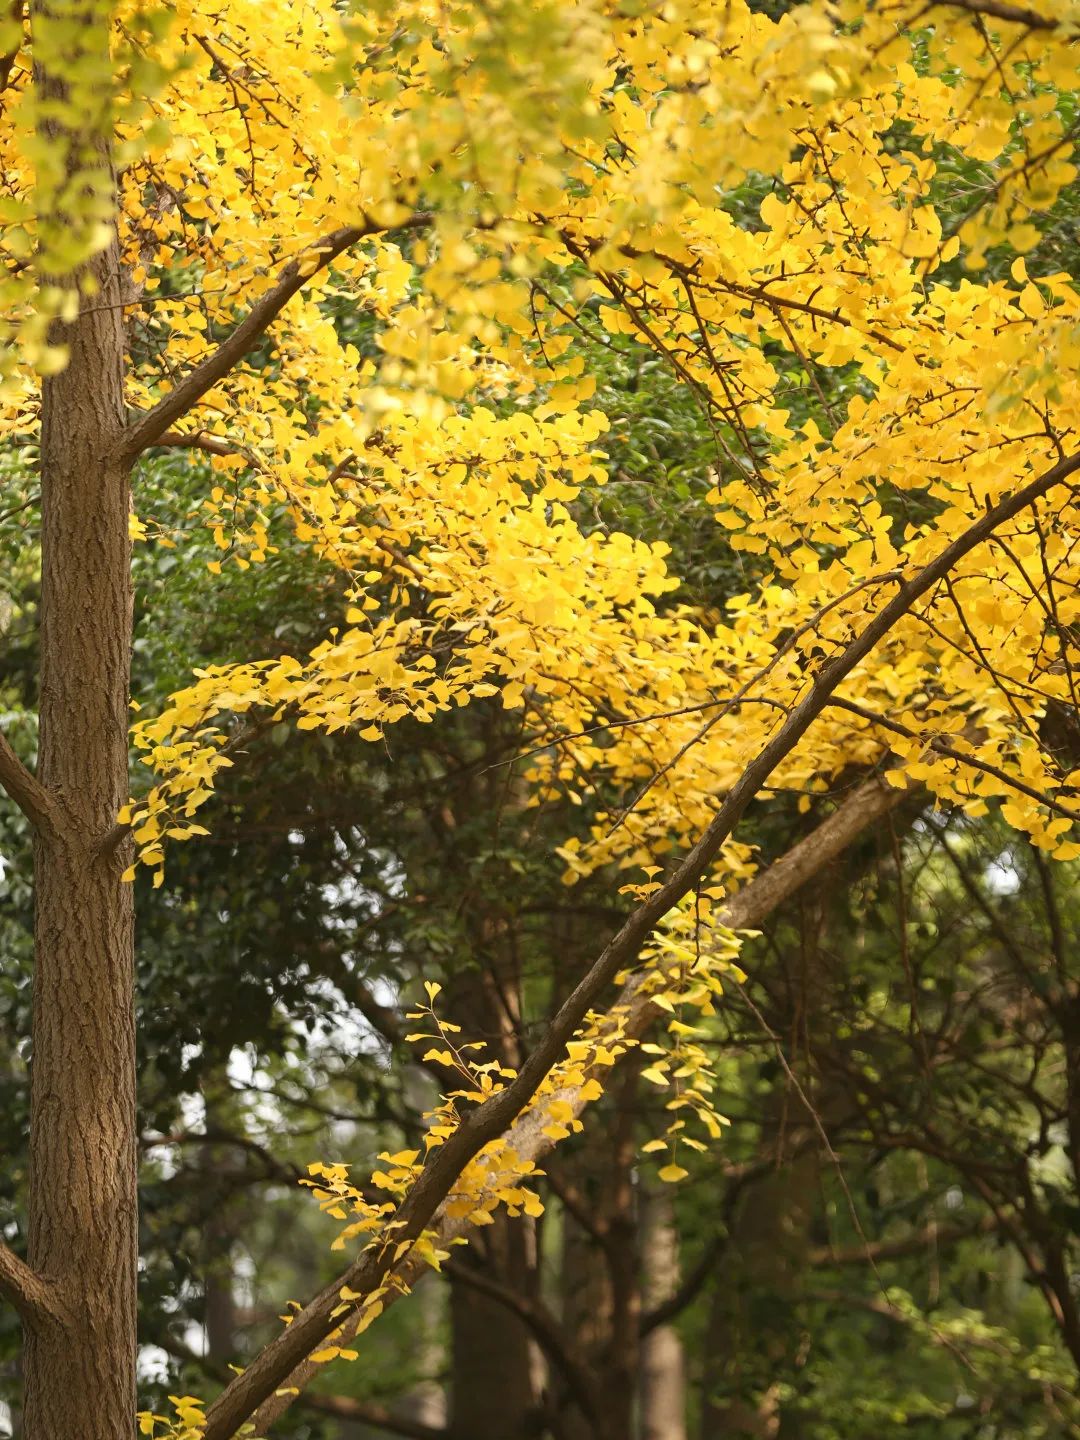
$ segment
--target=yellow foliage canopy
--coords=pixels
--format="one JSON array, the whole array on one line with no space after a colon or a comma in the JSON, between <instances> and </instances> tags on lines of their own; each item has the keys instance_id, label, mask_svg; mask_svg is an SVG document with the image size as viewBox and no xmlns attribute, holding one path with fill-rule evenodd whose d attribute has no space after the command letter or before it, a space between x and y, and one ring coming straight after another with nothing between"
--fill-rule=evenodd
<instances>
[{"instance_id":1,"label":"yellow foliage canopy","mask_svg":"<svg viewBox=\"0 0 1080 1440\"><path fill-rule=\"evenodd\" d=\"M342 26L335 5L178 3L154 63L164 78L149 107L159 123L123 174L119 218L127 270L120 295L139 319L141 342L129 375L133 407L148 410L274 287L283 261L299 255L308 283L275 318L263 345L226 371L165 438L207 452L221 482L208 488L197 522L211 527L223 556L217 564L257 564L290 525L298 538L349 577L352 608L313 654L206 670L162 712L135 727L160 785L132 811L143 861L160 866L164 835L183 835L227 762L222 719L256 709L374 740L406 714L422 720L500 688L504 705L525 707L535 737L588 734L538 761L538 780L574 788L612 777L628 794L647 790L620 826L600 815L593 847L568 856L570 874L611 859L638 866L699 831L723 793L804 692L809 674L863 627L905 576L939 552L976 515L1070 450L1077 407L1077 290L1065 274L1029 275L1018 255L1009 282L982 283L942 269L958 251L975 277L989 246L1027 250L1039 234L1034 221L1075 174L1054 88L1072 82L1072 4L1048 7L1038 29L970 13L970 6L797 6L777 24L735 2L366 6ZM1059 490L1028 508L935 588L856 671L843 692L893 727L832 709L782 765L776 783L809 791L890 748L908 762L908 775L978 814L990 798L1007 800L1010 821L1055 853L1075 853L1068 838L1075 776L1038 739L1040 719L1052 705L1073 704L1074 512ZM747 555L749 586L722 614L697 614L660 598L678 588L664 546L583 529L573 501L604 478L604 421L585 373L580 328L634 337L661 354L710 413L718 434L722 477L713 494L733 547ZM854 378L826 434L812 420L795 429L785 402L786 364L794 356L812 375L841 366ZM945 235L934 203L936 173L951 156L985 167L985 185L953 236ZM774 176L754 223L738 222L723 200L754 171ZM32 431L30 368L7 385L5 425ZM34 174L14 129L7 142L31 209ZM360 236L326 264L319 245L354 226ZM141 516L141 530L166 536L182 517ZM342 315L364 317L361 347Z\"/></svg>"}]
</instances>

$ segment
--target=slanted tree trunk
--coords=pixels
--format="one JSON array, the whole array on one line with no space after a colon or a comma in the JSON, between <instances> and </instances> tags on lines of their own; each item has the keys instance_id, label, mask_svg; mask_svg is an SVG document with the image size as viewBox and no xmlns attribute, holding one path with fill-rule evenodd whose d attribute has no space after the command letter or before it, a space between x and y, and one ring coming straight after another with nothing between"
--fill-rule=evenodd
<instances>
[{"instance_id":1,"label":"slanted tree trunk","mask_svg":"<svg viewBox=\"0 0 1080 1440\"><path fill-rule=\"evenodd\" d=\"M124 352L121 312L109 303L118 293L119 256L115 240L78 273L60 282L74 290L89 275L97 290L74 322L56 326L53 339L69 348L68 366L43 384L41 444L42 566L39 777L56 801L50 822L38 826L35 853L36 900L29 1204L29 1263L53 1285L63 1318L30 1327L25 1354L24 1440L115 1440L133 1433L135 1402L137 1229L132 887L123 884L124 846L102 846L128 793L128 678L131 632L128 474L109 457L123 422L122 375ZM83 49L108 48L108 18L101 4L68 5ZM98 138L53 130L50 139L68 148L69 168L110 167ZM63 90L39 69L38 94L62 100Z\"/></svg>"}]
</instances>

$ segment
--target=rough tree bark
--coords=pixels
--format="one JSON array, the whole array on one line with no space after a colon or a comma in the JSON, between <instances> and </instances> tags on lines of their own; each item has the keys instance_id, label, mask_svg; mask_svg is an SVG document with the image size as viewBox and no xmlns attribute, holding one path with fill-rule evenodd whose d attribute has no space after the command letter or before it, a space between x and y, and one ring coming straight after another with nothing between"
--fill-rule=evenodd
<instances>
[{"instance_id":1,"label":"rough tree bark","mask_svg":"<svg viewBox=\"0 0 1080 1440\"><path fill-rule=\"evenodd\" d=\"M125 847L102 846L128 793L128 678L131 632L128 470L111 458L124 422L122 379L124 348L121 311L108 305L120 266L115 240L80 271L58 282L78 292L89 278L96 293L73 322L56 326L52 339L68 348L68 366L43 383L41 441L42 567L39 779L55 803L51 822L37 825L35 851L36 904L29 1205L29 1262L58 1298L58 1313L28 1326L25 1360L24 1440L113 1440L133 1432L135 1404L137 1224L132 892L121 880ZM110 158L99 137L52 130L50 136L67 149L69 171L95 166L109 173ZM70 7L84 52L108 45L107 16L91 2ZM39 69L34 79L41 97L63 97L62 84ZM37 4L31 17L49 13L47 5Z\"/></svg>"}]
</instances>

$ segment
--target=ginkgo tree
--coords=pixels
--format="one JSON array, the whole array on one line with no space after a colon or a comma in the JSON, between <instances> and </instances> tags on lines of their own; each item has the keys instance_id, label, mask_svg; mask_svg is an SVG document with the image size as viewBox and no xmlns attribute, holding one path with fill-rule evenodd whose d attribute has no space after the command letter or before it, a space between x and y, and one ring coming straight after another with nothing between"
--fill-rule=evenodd
<instances>
[{"instance_id":1,"label":"ginkgo tree","mask_svg":"<svg viewBox=\"0 0 1080 1440\"><path fill-rule=\"evenodd\" d=\"M1079 294L1066 274L1028 272L1041 218L1070 181L1079 7L1074 0L806 3L775 21L737 0L387 0L350 8L324 0L180 0L149 6L93 0L15 0L2 20L3 443L40 474L41 664L37 767L0 739L0 783L35 827L37 896L28 1257L0 1249L0 1289L18 1306L26 1332L25 1434L33 1440L130 1434L135 1422L137 1217L131 877L212 826L215 775L237 762L248 727L285 721L377 743L405 716L424 723L484 696L523 712L529 783L618 797L564 853L568 880L607 864L623 869L636 905L515 1072L484 1059L441 1018L433 982L416 1031L456 1080L428 1122L425 1153L388 1154L370 1189L313 1156L313 1182L323 1205L346 1221L347 1266L215 1400L141 1425L212 1437L265 1432L305 1382L493 1208L535 1209L529 1178L651 1019L712 1007L746 928L814 851L780 858L760 877L735 827L766 783L813 790L894 756L890 777L978 815L991 803L1049 854L1073 856L1079 771L1047 738L1046 715L1076 705ZM207 668L131 731L139 771L129 771L130 544L169 545L188 527L206 527L225 566L255 566L287 538L342 574L349 608L315 650ZM604 434L580 338L636 343L661 356L701 409L715 443L715 515L745 562L746 590L719 612L679 604L677 553L584 523L579 498L605 482ZM138 500L139 462L164 446L208 460L216 480L186 513L148 513ZM653 1077L698 1076L676 1099L711 1128L706 1067L681 1021ZM818 844L822 855L889 805L889 791L874 783ZM947 234L939 203L961 159L976 173L969 210ZM770 180L751 224L725 202L749 175ZM817 420L793 419L792 386L820 396Z\"/></svg>"}]
</instances>

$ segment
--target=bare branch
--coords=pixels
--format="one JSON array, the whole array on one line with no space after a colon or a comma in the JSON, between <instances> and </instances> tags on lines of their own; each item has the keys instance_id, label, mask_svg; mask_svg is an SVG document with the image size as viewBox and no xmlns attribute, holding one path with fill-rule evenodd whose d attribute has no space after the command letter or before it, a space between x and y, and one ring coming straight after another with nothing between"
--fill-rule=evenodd
<instances>
[{"instance_id":1,"label":"bare branch","mask_svg":"<svg viewBox=\"0 0 1080 1440\"><path fill-rule=\"evenodd\" d=\"M998 1215L988 1213L973 1224L951 1226L929 1225L918 1231L903 1237L838 1250L825 1246L814 1248L807 1257L809 1265L816 1268L857 1265L915 1255L929 1248L941 1248L959 1243L964 1240L997 1232L1003 1227Z\"/></svg>"},{"instance_id":2,"label":"bare branch","mask_svg":"<svg viewBox=\"0 0 1080 1440\"><path fill-rule=\"evenodd\" d=\"M408 1260L397 1266L394 1258L404 1242L417 1239L430 1224L464 1167L488 1143L511 1129L582 1023L619 972L634 966L641 948L662 918L703 878L752 801L778 765L793 750L827 706L841 684L915 603L1001 526L1080 470L1080 452L1064 459L986 511L920 571L906 580L855 639L819 669L809 690L731 788L711 823L664 884L631 914L563 1004L511 1083L469 1114L443 1145L430 1151L424 1167L396 1212L392 1241L361 1253L345 1272L318 1294L227 1388L209 1409L203 1440L227 1440L253 1415L258 1435L292 1402L290 1391L304 1381L307 1356L334 1331L349 1332L350 1315L341 1316L343 1286L356 1294L352 1316L362 1315L362 1298L384 1284L390 1272L409 1273ZM513 1146L520 1156L540 1154L540 1144L524 1152L514 1136ZM534 1113L523 1120L540 1129L543 1123Z\"/></svg>"},{"instance_id":3,"label":"bare branch","mask_svg":"<svg viewBox=\"0 0 1080 1440\"><path fill-rule=\"evenodd\" d=\"M454 1440L455 1433L450 1428L431 1425L391 1411L377 1402L358 1400L348 1396L310 1394L302 1398L306 1408L352 1423L384 1430L404 1437L408 1440Z\"/></svg>"},{"instance_id":4,"label":"bare branch","mask_svg":"<svg viewBox=\"0 0 1080 1440\"><path fill-rule=\"evenodd\" d=\"M815 1269L870 1264L915 1255L931 1247L939 1249L954 1245L964 1240L998 1232L1002 1229L1001 1216L989 1212L973 1224L948 1226L934 1224L902 1237L840 1249L827 1246L816 1247L808 1254L808 1264ZM726 1243L724 1237L714 1237L693 1269L674 1294L654 1309L642 1314L639 1333L646 1335L658 1326L667 1322L693 1302L714 1269ZM758 1173L775 1169L778 1157L772 1154L757 1164Z\"/></svg>"},{"instance_id":5,"label":"bare branch","mask_svg":"<svg viewBox=\"0 0 1080 1440\"><path fill-rule=\"evenodd\" d=\"M398 231L422 228L430 223L430 214L418 212L394 227L388 227L367 216L361 224L341 228L326 236L284 266L275 285L260 298L222 344L192 370L157 404L128 427L120 438L117 459L122 464L130 464L146 449L159 443L172 426L179 420L250 351L289 301L313 275L332 263L339 255L363 239L391 228Z\"/></svg>"},{"instance_id":6,"label":"bare branch","mask_svg":"<svg viewBox=\"0 0 1080 1440\"><path fill-rule=\"evenodd\" d=\"M900 806L926 795L921 789L905 790L891 785L880 775L874 775L855 788L844 802L810 833L758 875L728 903L723 919L724 924L733 929L754 928L823 869L874 824Z\"/></svg>"},{"instance_id":7,"label":"bare branch","mask_svg":"<svg viewBox=\"0 0 1080 1440\"><path fill-rule=\"evenodd\" d=\"M673 1318L690 1305L704 1287L727 1243L727 1236L715 1235L709 1243L693 1268L675 1291L652 1310L642 1313L639 1324L639 1334L644 1337Z\"/></svg>"},{"instance_id":8,"label":"bare branch","mask_svg":"<svg viewBox=\"0 0 1080 1440\"><path fill-rule=\"evenodd\" d=\"M963 1354L951 1336L934 1328L922 1315L910 1313L881 1296L867 1296L834 1289L816 1289L804 1291L804 1298L808 1301L824 1304L850 1306L903 1325L916 1327L930 1343L949 1349L959 1356ZM1001 1349L1000 1342L988 1336L976 1334L963 1335L963 1345L986 1349Z\"/></svg>"},{"instance_id":9,"label":"bare branch","mask_svg":"<svg viewBox=\"0 0 1080 1440\"><path fill-rule=\"evenodd\" d=\"M252 1155L262 1162L266 1172L265 1179L275 1178L286 1183L297 1184L305 1173L297 1166L278 1160L267 1148L248 1136L239 1134L222 1127L212 1127L207 1130L197 1132L187 1131L164 1135L148 1135L140 1137L140 1146L147 1149L192 1145L196 1146L205 1145L230 1147Z\"/></svg>"},{"instance_id":10,"label":"bare branch","mask_svg":"<svg viewBox=\"0 0 1080 1440\"><path fill-rule=\"evenodd\" d=\"M63 828L64 818L62 807L56 796L34 776L19 758L4 734L0 731L0 785L37 830L43 834L55 835Z\"/></svg>"}]
</instances>

